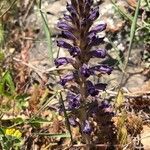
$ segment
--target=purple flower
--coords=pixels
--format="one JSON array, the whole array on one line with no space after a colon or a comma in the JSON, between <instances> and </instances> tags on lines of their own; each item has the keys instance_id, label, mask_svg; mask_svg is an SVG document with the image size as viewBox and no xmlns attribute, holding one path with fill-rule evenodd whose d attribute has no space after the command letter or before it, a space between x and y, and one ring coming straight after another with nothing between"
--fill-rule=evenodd
<instances>
[{"instance_id":1,"label":"purple flower","mask_svg":"<svg viewBox=\"0 0 150 150\"><path fill-rule=\"evenodd\" d=\"M83 131L85 134L91 134L92 130L92 129L88 120L86 120L84 124Z\"/></svg>"},{"instance_id":2,"label":"purple flower","mask_svg":"<svg viewBox=\"0 0 150 150\"><path fill-rule=\"evenodd\" d=\"M103 100L99 106L100 109L104 109L110 107L110 103L109 105L108 101L105 100L104 102Z\"/></svg>"},{"instance_id":3,"label":"purple flower","mask_svg":"<svg viewBox=\"0 0 150 150\"><path fill-rule=\"evenodd\" d=\"M68 39L75 40L76 38L71 32L67 31L62 31L62 35L66 38Z\"/></svg>"},{"instance_id":4,"label":"purple flower","mask_svg":"<svg viewBox=\"0 0 150 150\"><path fill-rule=\"evenodd\" d=\"M89 53L91 57L104 58L106 57L106 50L102 49L97 49L99 50L93 50L89 52Z\"/></svg>"},{"instance_id":5,"label":"purple flower","mask_svg":"<svg viewBox=\"0 0 150 150\"><path fill-rule=\"evenodd\" d=\"M61 79L60 83L62 86L66 86L64 85L69 81L73 80L74 79L74 75L73 74L69 74L67 75Z\"/></svg>"},{"instance_id":6,"label":"purple flower","mask_svg":"<svg viewBox=\"0 0 150 150\"><path fill-rule=\"evenodd\" d=\"M80 69L80 71L81 75L82 75L87 78L91 75L94 73L90 70L90 69L88 65L85 64L84 63Z\"/></svg>"},{"instance_id":7,"label":"purple flower","mask_svg":"<svg viewBox=\"0 0 150 150\"><path fill-rule=\"evenodd\" d=\"M90 32L91 34L92 32L96 33L100 32L106 29L107 24L105 23L101 24L100 24L95 27L92 28Z\"/></svg>"},{"instance_id":8,"label":"purple flower","mask_svg":"<svg viewBox=\"0 0 150 150\"><path fill-rule=\"evenodd\" d=\"M67 3L67 8L66 6L67 9L70 13L72 17L76 17L77 15L77 13L74 7L73 6L73 5Z\"/></svg>"},{"instance_id":9,"label":"purple flower","mask_svg":"<svg viewBox=\"0 0 150 150\"><path fill-rule=\"evenodd\" d=\"M81 52L80 48L76 46L75 47L71 47L69 50L70 55L74 56L72 57L78 56Z\"/></svg>"},{"instance_id":10,"label":"purple flower","mask_svg":"<svg viewBox=\"0 0 150 150\"><path fill-rule=\"evenodd\" d=\"M61 22L58 22L57 27L63 30L70 30L68 31L72 30L72 27L70 25L63 21L59 21Z\"/></svg>"},{"instance_id":11,"label":"purple flower","mask_svg":"<svg viewBox=\"0 0 150 150\"><path fill-rule=\"evenodd\" d=\"M88 80L86 84L88 94L94 97L99 94L99 92L95 87L92 82Z\"/></svg>"},{"instance_id":12,"label":"purple flower","mask_svg":"<svg viewBox=\"0 0 150 150\"><path fill-rule=\"evenodd\" d=\"M103 73L108 73L106 74L110 75L112 71L112 67L111 67L107 65L98 65L96 66L95 66L91 68L93 71L97 71Z\"/></svg>"},{"instance_id":13,"label":"purple flower","mask_svg":"<svg viewBox=\"0 0 150 150\"><path fill-rule=\"evenodd\" d=\"M64 14L64 18L67 22L71 22L72 21L72 17L70 15Z\"/></svg>"},{"instance_id":14,"label":"purple flower","mask_svg":"<svg viewBox=\"0 0 150 150\"><path fill-rule=\"evenodd\" d=\"M69 120L70 125L74 127L78 126L77 125L77 121L72 117L70 117Z\"/></svg>"},{"instance_id":15,"label":"purple flower","mask_svg":"<svg viewBox=\"0 0 150 150\"><path fill-rule=\"evenodd\" d=\"M95 35L95 37L94 35L88 45L90 45L92 47L93 46L97 46L103 42L104 37L99 37Z\"/></svg>"},{"instance_id":16,"label":"purple flower","mask_svg":"<svg viewBox=\"0 0 150 150\"><path fill-rule=\"evenodd\" d=\"M92 32L88 34L87 39L87 40L91 43L96 36L97 35L93 32Z\"/></svg>"},{"instance_id":17,"label":"purple flower","mask_svg":"<svg viewBox=\"0 0 150 150\"><path fill-rule=\"evenodd\" d=\"M76 94L72 92L69 91L67 95L68 107L69 110L76 109L80 107L80 97L81 99L80 94Z\"/></svg>"},{"instance_id":18,"label":"purple flower","mask_svg":"<svg viewBox=\"0 0 150 150\"><path fill-rule=\"evenodd\" d=\"M70 44L62 40L58 40L60 41L57 41L57 46L60 47L68 49L71 49L72 47Z\"/></svg>"},{"instance_id":19,"label":"purple flower","mask_svg":"<svg viewBox=\"0 0 150 150\"><path fill-rule=\"evenodd\" d=\"M62 65L64 65L69 63L73 60L71 58L61 57L56 59L55 58L54 62L57 68L58 67Z\"/></svg>"},{"instance_id":20,"label":"purple flower","mask_svg":"<svg viewBox=\"0 0 150 150\"><path fill-rule=\"evenodd\" d=\"M95 8L91 10L90 15L88 19L90 21L95 21L99 16L99 7L95 7Z\"/></svg>"}]
</instances>

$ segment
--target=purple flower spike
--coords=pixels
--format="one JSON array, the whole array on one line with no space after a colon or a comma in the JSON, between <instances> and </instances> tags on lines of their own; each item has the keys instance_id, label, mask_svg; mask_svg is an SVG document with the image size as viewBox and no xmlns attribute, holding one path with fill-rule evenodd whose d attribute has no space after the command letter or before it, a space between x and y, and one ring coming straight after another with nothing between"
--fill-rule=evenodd
<instances>
[{"instance_id":1,"label":"purple flower spike","mask_svg":"<svg viewBox=\"0 0 150 150\"><path fill-rule=\"evenodd\" d=\"M64 21L60 21L59 23L58 21L57 27L63 30L70 30L68 31L72 30L72 27L65 22Z\"/></svg>"},{"instance_id":2,"label":"purple flower spike","mask_svg":"<svg viewBox=\"0 0 150 150\"><path fill-rule=\"evenodd\" d=\"M71 49L72 47L70 44L62 40L58 40L60 41L57 41L57 46L60 47L68 49Z\"/></svg>"},{"instance_id":3,"label":"purple flower spike","mask_svg":"<svg viewBox=\"0 0 150 150\"><path fill-rule=\"evenodd\" d=\"M73 74L69 74L67 75L61 79L60 83L62 86L66 86L64 85L69 81L73 80L74 79L74 75Z\"/></svg>"},{"instance_id":4,"label":"purple flower spike","mask_svg":"<svg viewBox=\"0 0 150 150\"><path fill-rule=\"evenodd\" d=\"M100 24L95 27L92 28L90 32L95 32L93 33L101 32L105 30L107 25L106 23L102 23L104 24Z\"/></svg>"},{"instance_id":5,"label":"purple flower spike","mask_svg":"<svg viewBox=\"0 0 150 150\"><path fill-rule=\"evenodd\" d=\"M81 51L79 47L75 46L76 47L73 47L69 49L70 55L72 55L74 57L79 55Z\"/></svg>"},{"instance_id":6,"label":"purple flower spike","mask_svg":"<svg viewBox=\"0 0 150 150\"><path fill-rule=\"evenodd\" d=\"M92 73L88 65L84 64L83 65L80 69L80 73L85 77L88 78Z\"/></svg>"},{"instance_id":7,"label":"purple flower spike","mask_svg":"<svg viewBox=\"0 0 150 150\"><path fill-rule=\"evenodd\" d=\"M102 49L97 49L99 50L94 50L89 52L89 53L91 57L104 58L106 57L106 50Z\"/></svg>"},{"instance_id":8,"label":"purple flower spike","mask_svg":"<svg viewBox=\"0 0 150 150\"><path fill-rule=\"evenodd\" d=\"M67 97L68 102L68 106L69 110L74 109L76 109L80 107L80 97L79 93L78 95L72 92L68 92Z\"/></svg>"},{"instance_id":9,"label":"purple flower spike","mask_svg":"<svg viewBox=\"0 0 150 150\"><path fill-rule=\"evenodd\" d=\"M62 31L62 35L66 38L68 39L75 40L76 38L71 32L67 31Z\"/></svg>"},{"instance_id":10,"label":"purple flower spike","mask_svg":"<svg viewBox=\"0 0 150 150\"><path fill-rule=\"evenodd\" d=\"M95 21L99 16L99 7L95 7L90 13L90 15L88 19L90 21Z\"/></svg>"},{"instance_id":11,"label":"purple flower spike","mask_svg":"<svg viewBox=\"0 0 150 150\"><path fill-rule=\"evenodd\" d=\"M87 90L88 94L89 94L94 97L99 94L99 92L95 87L91 81L87 81L87 85L85 86L87 86Z\"/></svg>"},{"instance_id":12,"label":"purple flower spike","mask_svg":"<svg viewBox=\"0 0 150 150\"><path fill-rule=\"evenodd\" d=\"M98 65L91 68L93 71L95 71L93 70L98 71L102 73L108 73L106 74L110 75L112 71L112 67L105 65Z\"/></svg>"},{"instance_id":13,"label":"purple flower spike","mask_svg":"<svg viewBox=\"0 0 150 150\"><path fill-rule=\"evenodd\" d=\"M92 130L92 129L88 120L86 120L84 125L83 132L86 134L91 134Z\"/></svg>"},{"instance_id":14,"label":"purple flower spike","mask_svg":"<svg viewBox=\"0 0 150 150\"><path fill-rule=\"evenodd\" d=\"M62 65L64 65L69 63L73 60L72 59L64 57L62 57L55 59L54 62L57 68Z\"/></svg>"}]
</instances>

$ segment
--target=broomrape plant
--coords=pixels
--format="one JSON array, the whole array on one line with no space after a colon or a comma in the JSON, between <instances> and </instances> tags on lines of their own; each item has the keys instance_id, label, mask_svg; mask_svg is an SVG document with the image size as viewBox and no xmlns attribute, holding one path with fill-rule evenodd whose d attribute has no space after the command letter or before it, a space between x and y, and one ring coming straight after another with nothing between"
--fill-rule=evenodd
<instances>
[{"instance_id":1,"label":"broomrape plant","mask_svg":"<svg viewBox=\"0 0 150 150\"><path fill-rule=\"evenodd\" d=\"M97 48L103 41L104 37L99 37L97 33L104 31L106 28L106 23L101 23L96 26L93 26L94 21L99 17L99 7L93 5L93 0L71 0L66 7L69 13L65 13L63 18L58 21L57 27L62 31L61 36L62 38L57 41L57 46L65 49L69 52L70 56L68 57L62 57L55 59L55 63L56 67L59 67L70 63L73 66L74 70L66 75L61 77L60 83L68 92L66 97L67 103L67 110L72 112L76 111L73 116L69 118L70 125L76 126L77 122L75 119L78 118L79 120L78 124L80 128L81 133L87 144L91 144L91 140L89 135L92 133L92 128L89 121L90 112L94 113L98 109L106 108L110 106L104 102L98 103L99 92L105 90L107 84L103 83L94 84L89 77L99 74L111 74L112 70L112 67L102 64L98 64L90 67L89 63L90 59L98 58L102 59L106 57L107 53L105 49L101 49ZM97 106L94 106L91 111L90 107L87 105L93 102L93 101L97 102Z\"/></svg>"}]
</instances>

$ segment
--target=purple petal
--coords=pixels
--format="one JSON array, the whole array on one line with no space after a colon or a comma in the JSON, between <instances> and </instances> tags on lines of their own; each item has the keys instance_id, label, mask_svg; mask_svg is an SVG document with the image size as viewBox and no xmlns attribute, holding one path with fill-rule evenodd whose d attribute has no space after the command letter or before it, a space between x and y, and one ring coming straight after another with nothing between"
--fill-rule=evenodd
<instances>
[{"instance_id":1,"label":"purple petal","mask_svg":"<svg viewBox=\"0 0 150 150\"><path fill-rule=\"evenodd\" d=\"M93 37L89 43L90 46L97 46L103 42L104 37L93 36Z\"/></svg>"},{"instance_id":2,"label":"purple petal","mask_svg":"<svg viewBox=\"0 0 150 150\"><path fill-rule=\"evenodd\" d=\"M107 65L98 65L91 68L93 71L98 71L102 73L108 73L106 74L110 75L113 69L111 69L113 68Z\"/></svg>"},{"instance_id":3,"label":"purple petal","mask_svg":"<svg viewBox=\"0 0 150 150\"><path fill-rule=\"evenodd\" d=\"M64 85L69 81L73 80L74 79L74 75L73 74L69 74L67 75L61 79L60 83L62 86L66 86Z\"/></svg>"},{"instance_id":4,"label":"purple petal","mask_svg":"<svg viewBox=\"0 0 150 150\"><path fill-rule=\"evenodd\" d=\"M106 57L106 50L102 49L97 49L99 50L94 50L89 52L89 53L91 57L104 58Z\"/></svg>"},{"instance_id":5,"label":"purple petal","mask_svg":"<svg viewBox=\"0 0 150 150\"><path fill-rule=\"evenodd\" d=\"M64 14L64 18L67 22L71 22L72 21L72 17L70 15Z\"/></svg>"},{"instance_id":6,"label":"purple petal","mask_svg":"<svg viewBox=\"0 0 150 150\"><path fill-rule=\"evenodd\" d=\"M58 67L62 65L64 65L69 63L73 60L71 58L61 57L56 59L55 58L54 62L57 68Z\"/></svg>"},{"instance_id":7,"label":"purple petal","mask_svg":"<svg viewBox=\"0 0 150 150\"><path fill-rule=\"evenodd\" d=\"M80 48L76 46L74 47L73 47L69 49L70 55L74 56L72 57L78 56L81 52Z\"/></svg>"},{"instance_id":8,"label":"purple petal","mask_svg":"<svg viewBox=\"0 0 150 150\"><path fill-rule=\"evenodd\" d=\"M69 117L69 122L71 126L76 127L77 126L77 122L72 116L70 119Z\"/></svg>"},{"instance_id":9,"label":"purple petal","mask_svg":"<svg viewBox=\"0 0 150 150\"><path fill-rule=\"evenodd\" d=\"M66 38L68 39L75 40L76 38L71 32L67 31L62 31L62 35Z\"/></svg>"},{"instance_id":10,"label":"purple petal","mask_svg":"<svg viewBox=\"0 0 150 150\"><path fill-rule=\"evenodd\" d=\"M58 40L60 41L57 41L57 46L60 47L68 49L71 49L72 47L70 44L62 40Z\"/></svg>"},{"instance_id":11,"label":"purple petal","mask_svg":"<svg viewBox=\"0 0 150 150\"><path fill-rule=\"evenodd\" d=\"M81 75L82 75L87 78L92 74L92 73L88 65L85 64L84 63L80 69L80 71Z\"/></svg>"},{"instance_id":12,"label":"purple petal","mask_svg":"<svg viewBox=\"0 0 150 150\"><path fill-rule=\"evenodd\" d=\"M95 33L100 32L106 29L107 24L105 23L101 24L100 24L95 27L92 28L90 32L94 32Z\"/></svg>"},{"instance_id":13,"label":"purple petal","mask_svg":"<svg viewBox=\"0 0 150 150\"><path fill-rule=\"evenodd\" d=\"M88 34L87 39L87 40L91 43L96 36L97 35L93 32L92 32Z\"/></svg>"},{"instance_id":14,"label":"purple petal","mask_svg":"<svg viewBox=\"0 0 150 150\"><path fill-rule=\"evenodd\" d=\"M77 15L77 13L74 7L73 6L73 5L67 3L67 7L66 7L69 12L70 12L71 16L76 17Z\"/></svg>"},{"instance_id":15,"label":"purple petal","mask_svg":"<svg viewBox=\"0 0 150 150\"><path fill-rule=\"evenodd\" d=\"M70 25L63 21L61 21L57 23L57 27L63 30L72 30L72 27Z\"/></svg>"},{"instance_id":16,"label":"purple petal","mask_svg":"<svg viewBox=\"0 0 150 150\"><path fill-rule=\"evenodd\" d=\"M92 82L88 80L86 85L88 94L89 94L94 97L99 94L99 92L95 87Z\"/></svg>"},{"instance_id":17,"label":"purple petal","mask_svg":"<svg viewBox=\"0 0 150 150\"><path fill-rule=\"evenodd\" d=\"M68 108L69 110L79 108L80 106L80 98L81 98L80 94L76 94L72 92L69 91L67 94L67 97L66 98L68 102Z\"/></svg>"},{"instance_id":18,"label":"purple petal","mask_svg":"<svg viewBox=\"0 0 150 150\"><path fill-rule=\"evenodd\" d=\"M90 21L95 21L99 16L99 7L95 7L90 13L90 15L88 19Z\"/></svg>"},{"instance_id":19,"label":"purple petal","mask_svg":"<svg viewBox=\"0 0 150 150\"><path fill-rule=\"evenodd\" d=\"M84 124L83 132L86 134L91 134L92 130L92 129L88 120L86 120Z\"/></svg>"}]
</instances>

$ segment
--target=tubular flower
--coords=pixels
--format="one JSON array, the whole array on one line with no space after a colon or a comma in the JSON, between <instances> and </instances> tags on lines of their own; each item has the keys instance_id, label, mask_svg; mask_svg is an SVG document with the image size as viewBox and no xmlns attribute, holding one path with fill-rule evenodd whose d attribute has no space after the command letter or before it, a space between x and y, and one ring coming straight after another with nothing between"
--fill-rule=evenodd
<instances>
[{"instance_id":1,"label":"tubular flower","mask_svg":"<svg viewBox=\"0 0 150 150\"><path fill-rule=\"evenodd\" d=\"M64 85L69 81L73 80L74 79L74 75L73 74L69 74L65 76L61 79L60 83L62 86L66 86Z\"/></svg>"},{"instance_id":2,"label":"tubular flower","mask_svg":"<svg viewBox=\"0 0 150 150\"><path fill-rule=\"evenodd\" d=\"M100 73L105 73L109 75L110 75L112 71L112 67L111 67L107 65L98 65L91 68L91 69L95 71L102 72Z\"/></svg>"},{"instance_id":3,"label":"tubular flower","mask_svg":"<svg viewBox=\"0 0 150 150\"><path fill-rule=\"evenodd\" d=\"M77 125L77 121L72 117L70 117L69 120L70 125L74 127L78 126Z\"/></svg>"},{"instance_id":4,"label":"tubular flower","mask_svg":"<svg viewBox=\"0 0 150 150\"><path fill-rule=\"evenodd\" d=\"M80 71L81 75L82 75L87 78L91 75L93 74L88 65L84 64L83 65L80 69Z\"/></svg>"},{"instance_id":5,"label":"tubular flower","mask_svg":"<svg viewBox=\"0 0 150 150\"><path fill-rule=\"evenodd\" d=\"M68 63L72 62L72 59L64 57L62 57L55 59L54 62L57 68L58 67L62 65L68 64Z\"/></svg>"},{"instance_id":6,"label":"tubular flower","mask_svg":"<svg viewBox=\"0 0 150 150\"><path fill-rule=\"evenodd\" d=\"M89 53L91 57L104 58L106 57L106 50L100 49L96 50L93 50L89 52Z\"/></svg>"},{"instance_id":7,"label":"tubular flower","mask_svg":"<svg viewBox=\"0 0 150 150\"><path fill-rule=\"evenodd\" d=\"M88 120L86 120L84 124L83 132L86 134L91 134L92 130L92 129Z\"/></svg>"},{"instance_id":8,"label":"tubular flower","mask_svg":"<svg viewBox=\"0 0 150 150\"><path fill-rule=\"evenodd\" d=\"M72 92L68 92L68 94L66 98L68 102L68 109L70 110L75 109L80 107L80 95L78 94L77 96L76 94Z\"/></svg>"}]
</instances>

